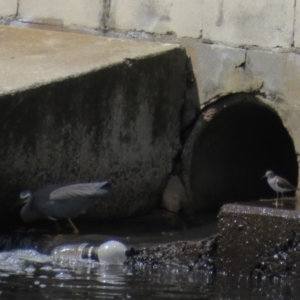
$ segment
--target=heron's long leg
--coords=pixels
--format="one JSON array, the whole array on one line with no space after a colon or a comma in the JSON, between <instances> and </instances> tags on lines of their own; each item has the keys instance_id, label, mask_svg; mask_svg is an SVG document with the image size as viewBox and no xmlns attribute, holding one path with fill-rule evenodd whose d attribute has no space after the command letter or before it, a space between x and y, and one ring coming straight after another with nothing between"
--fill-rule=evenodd
<instances>
[{"instance_id":1,"label":"heron's long leg","mask_svg":"<svg viewBox=\"0 0 300 300\"><path fill-rule=\"evenodd\" d=\"M74 234L79 234L79 231L75 225L69 217L68 220L70 224L74 231Z\"/></svg>"},{"instance_id":2,"label":"heron's long leg","mask_svg":"<svg viewBox=\"0 0 300 300\"><path fill-rule=\"evenodd\" d=\"M55 226L57 231L60 232L62 231L58 221L56 219L55 224Z\"/></svg>"},{"instance_id":3,"label":"heron's long leg","mask_svg":"<svg viewBox=\"0 0 300 300\"><path fill-rule=\"evenodd\" d=\"M277 190L276 192L277 196L276 203L275 202L276 209L278 207L279 197Z\"/></svg>"}]
</instances>

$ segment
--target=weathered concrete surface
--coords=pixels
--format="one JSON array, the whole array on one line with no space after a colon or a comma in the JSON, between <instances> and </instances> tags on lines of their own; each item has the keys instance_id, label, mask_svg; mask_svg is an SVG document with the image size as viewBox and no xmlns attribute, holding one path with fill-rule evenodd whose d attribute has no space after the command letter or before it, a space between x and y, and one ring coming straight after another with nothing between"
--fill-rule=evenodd
<instances>
[{"instance_id":1,"label":"weathered concrete surface","mask_svg":"<svg viewBox=\"0 0 300 300\"><path fill-rule=\"evenodd\" d=\"M247 60L246 64L248 69L263 80L263 85L261 90L266 96L262 100L277 112L292 138L295 146L296 152L300 154L300 139L298 123L299 123L300 105L300 91L299 84L297 79L299 74L300 64L300 56L296 53L279 53L255 50L249 50L247 54Z\"/></svg>"},{"instance_id":2,"label":"weathered concrete surface","mask_svg":"<svg viewBox=\"0 0 300 300\"><path fill-rule=\"evenodd\" d=\"M186 48L187 53L191 58L193 71L196 81L200 106L203 106L216 99L231 93L246 92L252 92L260 89L263 83L262 79L254 74L251 70L245 68L246 64L246 50L242 49L236 49L227 47L223 47L215 45L206 45L199 43L186 42L188 41L182 43Z\"/></svg>"},{"instance_id":3,"label":"weathered concrete surface","mask_svg":"<svg viewBox=\"0 0 300 300\"><path fill-rule=\"evenodd\" d=\"M131 66L130 60L156 55L156 53L162 53L180 47L176 45L143 42L139 43L132 41L89 36L85 35L71 34L66 34L48 31L36 30L29 30L25 29L0 26L0 34L1 44L6 46L0 48L1 62L1 67L0 74L1 78L0 89L0 94L10 93L24 89L28 89L32 86L35 87L49 82L80 74L98 70L102 68L109 67L121 62L128 60L127 66ZM17 75L22 72L22 76Z\"/></svg>"},{"instance_id":4,"label":"weathered concrete surface","mask_svg":"<svg viewBox=\"0 0 300 300\"><path fill-rule=\"evenodd\" d=\"M300 29L299 31L300 25L300 9L299 5L295 5L295 18L294 35L294 46L298 48L299 48L300 44Z\"/></svg>"},{"instance_id":5,"label":"weathered concrete surface","mask_svg":"<svg viewBox=\"0 0 300 300\"><path fill-rule=\"evenodd\" d=\"M221 41L229 44L242 45L255 45L261 47L277 47L290 48L293 42L294 0L289 0L285 1L279 0L272 0L264 1L256 0L252 1L248 0L246 1L232 0L228 1L220 0L213 1L207 0L204 2L203 35L203 39L211 41Z\"/></svg>"},{"instance_id":6,"label":"weathered concrete surface","mask_svg":"<svg viewBox=\"0 0 300 300\"><path fill-rule=\"evenodd\" d=\"M27 188L36 189L49 183L87 181L106 179L113 183L114 195L106 201L100 203L85 216L92 219L130 216L149 211L158 203L172 168L172 159L180 148L179 136L180 124L179 117L185 89L185 72L186 58L185 51L177 45L169 45L118 40L72 34L66 34L5 27L0 28L1 47L0 96L0 133L0 183L1 213L6 215L6 209L16 200L21 189Z\"/></svg>"},{"instance_id":7,"label":"weathered concrete surface","mask_svg":"<svg viewBox=\"0 0 300 300\"><path fill-rule=\"evenodd\" d=\"M201 36L203 9L203 0L189 0L188 2L184 0L163 0L153 1L141 0L137 1L133 0L113 0L111 6L109 25L109 27L125 31L126 30L136 30L149 32L159 34L174 34L178 37L185 37L198 38Z\"/></svg>"},{"instance_id":8,"label":"weathered concrete surface","mask_svg":"<svg viewBox=\"0 0 300 300\"><path fill-rule=\"evenodd\" d=\"M248 0L241 3L237 0L232 1L218 0L192 0L188 1L180 0L158 0L149 2L145 0L114 0L110 1L102 0L55 0L51 1L43 0L37 2L33 0L19 0L17 9L17 0L1 0L4 4L0 13L0 17L10 16L14 5L14 14L18 20L33 23L55 24L67 27L98 29L103 29L104 33L109 32L128 32L138 37L137 31L148 33L154 34L164 34L167 41L171 36L180 38L185 37L196 39L203 38L215 43L219 42L241 46L247 45L272 48L276 47L291 48L293 44L293 39L295 35L295 45L297 45L298 36L299 8L294 0L270 0L263 2L258 0L252 1Z\"/></svg>"},{"instance_id":9,"label":"weathered concrete surface","mask_svg":"<svg viewBox=\"0 0 300 300\"><path fill-rule=\"evenodd\" d=\"M277 209L273 207L254 206L251 203L247 205L233 204L225 205L221 210L219 217L219 224L220 240L219 238L215 265L218 272L234 273L239 274L250 274L266 276L283 276L288 275L300 277L300 267L299 263L300 257L300 210L287 210L295 205L285 204L284 209Z\"/></svg>"},{"instance_id":10,"label":"weathered concrete surface","mask_svg":"<svg viewBox=\"0 0 300 300\"><path fill-rule=\"evenodd\" d=\"M18 16L23 22L42 23L60 25L68 27L84 27L97 29L102 27L101 16L103 12L103 5L102 1L96 0L89 0L88 2L83 0L53 0L55 1L40 0L38 3L33 0L21 0L19 6L19 11Z\"/></svg>"},{"instance_id":11,"label":"weathered concrete surface","mask_svg":"<svg viewBox=\"0 0 300 300\"><path fill-rule=\"evenodd\" d=\"M9 17L16 16L17 12L17 6L18 0L14 0L8 1L4 0L0 0L0 20L2 16L3 17Z\"/></svg>"},{"instance_id":12,"label":"weathered concrete surface","mask_svg":"<svg viewBox=\"0 0 300 300\"><path fill-rule=\"evenodd\" d=\"M300 89L297 78L299 73L300 63L300 56L296 53L288 53L272 52L257 50L249 50L247 56L247 68L256 75L263 79L264 84L261 90L265 93L282 95L288 101L300 106Z\"/></svg>"}]
</instances>

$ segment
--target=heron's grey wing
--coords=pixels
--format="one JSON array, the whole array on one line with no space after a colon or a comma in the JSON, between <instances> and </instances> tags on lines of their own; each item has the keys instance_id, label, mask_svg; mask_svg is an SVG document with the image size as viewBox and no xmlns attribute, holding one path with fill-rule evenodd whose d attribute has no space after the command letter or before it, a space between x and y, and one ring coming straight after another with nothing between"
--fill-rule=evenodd
<instances>
[{"instance_id":1,"label":"heron's grey wing","mask_svg":"<svg viewBox=\"0 0 300 300\"><path fill-rule=\"evenodd\" d=\"M66 200L74 198L84 198L84 197L88 198L94 196L100 196L96 193L99 189L99 184L102 186L101 183L86 183L68 185L54 190L50 193L49 198L51 200Z\"/></svg>"},{"instance_id":2,"label":"heron's grey wing","mask_svg":"<svg viewBox=\"0 0 300 300\"><path fill-rule=\"evenodd\" d=\"M48 218L55 219L72 218L86 212L87 209L92 205L94 200L93 201L89 200L87 200L84 198L80 198L76 197L78 198L71 198L62 200L54 201L49 201L44 204L42 208L42 211Z\"/></svg>"},{"instance_id":3,"label":"heron's grey wing","mask_svg":"<svg viewBox=\"0 0 300 300\"><path fill-rule=\"evenodd\" d=\"M285 189L296 190L297 188L293 185L283 178L279 177L281 178L278 178L276 184L277 182L277 184L280 188Z\"/></svg>"}]
</instances>

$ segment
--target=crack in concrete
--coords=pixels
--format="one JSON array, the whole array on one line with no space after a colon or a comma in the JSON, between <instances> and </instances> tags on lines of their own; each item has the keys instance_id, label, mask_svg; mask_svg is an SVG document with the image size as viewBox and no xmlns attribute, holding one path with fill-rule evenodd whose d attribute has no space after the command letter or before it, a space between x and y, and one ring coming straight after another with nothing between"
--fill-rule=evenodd
<instances>
[{"instance_id":1,"label":"crack in concrete","mask_svg":"<svg viewBox=\"0 0 300 300\"><path fill-rule=\"evenodd\" d=\"M19 12L20 0L17 0L17 4L15 18L17 18L19 14Z\"/></svg>"},{"instance_id":2,"label":"crack in concrete","mask_svg":"<svg viewBox=\"0 0 300 300\"><path fill-rule=\"evenodd\" d=\"M111 0L103 0L103 9L101 19L101 23L103 27L103 33L107 33L106 32L110 30L108 29L112 26L109 26L110 18Z\"/></svg>"},{"instance_id":3,"label":"crack in concrete","mask_svg":"<svg viewBox=\"0 0 300 300\"><path fill-rule=\"evenodd\" d=\"M247 55L247 50L245 50L245 53L243 62L238 65L237 64L235 68L240 68L244 70L246 69Z\"/></svg>"},{"instance_id":4,"label":"crack in concrete","mask_svg":"<svg viewBox=\"0 0 300 300\"><path fill-rule=\"evenodd\" d=\"M291 47L294 47L295 45L295 34L296 18L296 14L297 0L294 0L294 9L293 22L292 37L292 42Z\"/></svg>"}]
</instances>

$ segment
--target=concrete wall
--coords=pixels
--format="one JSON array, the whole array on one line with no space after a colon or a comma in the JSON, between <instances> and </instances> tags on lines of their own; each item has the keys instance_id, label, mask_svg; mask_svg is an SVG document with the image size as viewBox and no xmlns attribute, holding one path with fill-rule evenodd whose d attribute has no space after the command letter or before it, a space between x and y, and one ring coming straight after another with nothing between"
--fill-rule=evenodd
<instances>
[{"instance_id":1,"label":"concrete wall","mask_svg":"<svg viewBox=\"0 0 300 300\"><path fill-rule=\"evenodd\" d=\"M153 1L139 0L43 0L37 2L32 0L0 0L0 17L8 17L22 22L58 25L70 28L83 28L118 32L138 31L153 34L172 35L176 38L189 38L201 40L205 42L222 43L234 46L253 46L270 49L275 47L288 49L299 46L299 31L297 27L299 20L299 7L297 0L272 0L262 1L256 0L252 1L226 0L192 0L188 1L180 0L157 0Z\"/></svg>"},{"instance_id":2,"label":"concrete wall","mask_svg":"<svg viewBox=\"0 0 300 300\"><path fill-rule=\"evenodd\" d=\"M235 92L259 91L269 94L279 94L289 101L297 105L299 101L299 87L296 77L300 62L298 51L300 44L300 33L298 25L300 21L300 0L270 0L266 1L254 0L241 1L235 0L158 0L154 1L140 0L41 0L37 2L33 0L0 0L0 19L2 23L18 26L49 28L56 30L72 30L100 35L146 40L178 42L185 46L192 62L192 67L197 87L197 93L191 93L194 98L199 96L198 102L202 107L222 95Z\"/></svg>"},{"instance_id":3,"label":"concrete wall","mask_svg":"<svg viewBox=\"0 0 300 300\"><path fill-rule=\"evenodd\" d=\"M57 32L0 26L0 40L4 42L0 50L1 61L0 80L0 215L1 222L18 198L21 191L29 188L34 191L46 185L53 184L96 181L104 179L112 183L114 193L105 201L99 201L84 217L96 219L126 217L149 212L159 204L161 195L173 168L172 161L181 149L179 137L180 129L179 115L184 101L187 57L184 49L177 45L133 41L107 38L78 34L68 34Z\"/></svg>"},{"instance_id":4,"label":"concrete wall","mask_svg":"<svg viewBox=\"0 0 300 300\"><path fill-rule=\"evenodd\" d=\"M294 143L296 153L299 158L300 151L300 129L298 125L300 114L300 85L298 81L300 70L300 58L299 54L300 42L300 0L191 0L104 0L100 1L92 0L42 0L38 1L30 0L0 0L0 14L3 23L18 26L46 28L62 31L76 31L100 35L140 40L161 41L180 43L185 47L191 61L190 76L188 81L189 87L186 96L186 103L182 118L183 126L187 128L198 117L200 110L204 109L226 95L237 93L252 93L260 96L261 102L281 118L283 124Z\"/></svg>"}]
</instances>

